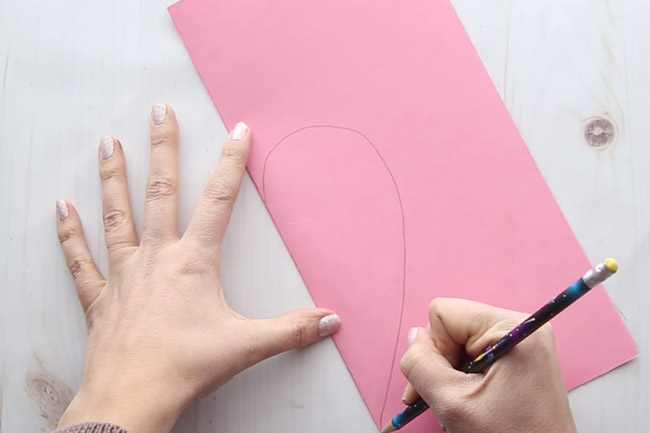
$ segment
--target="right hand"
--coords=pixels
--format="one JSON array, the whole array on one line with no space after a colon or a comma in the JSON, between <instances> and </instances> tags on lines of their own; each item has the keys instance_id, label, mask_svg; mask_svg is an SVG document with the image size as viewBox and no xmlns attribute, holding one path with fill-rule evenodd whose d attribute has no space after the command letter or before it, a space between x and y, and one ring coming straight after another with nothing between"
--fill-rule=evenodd
<instances>
[{"instance_id":1,"label":"right hand","mask_svg":"<svg viewBox=\"0 0 650 433\"><path fill-rule=\"evenodd\" d=\"M481 373L467 374L456 370L463 352L474 358L487 346L494 343L528 316L524 314L461 299L438 298L431 303L429 311L429 326L412 331L411 338L417 332L401 362L401 369L410 382L403 399L406 404L412 404L420 395L436 414L442 426L450 433L576 433L576 428L573 419L555 351L553 333L549 324L543 326Z\"/></svg>"}]
</instances>

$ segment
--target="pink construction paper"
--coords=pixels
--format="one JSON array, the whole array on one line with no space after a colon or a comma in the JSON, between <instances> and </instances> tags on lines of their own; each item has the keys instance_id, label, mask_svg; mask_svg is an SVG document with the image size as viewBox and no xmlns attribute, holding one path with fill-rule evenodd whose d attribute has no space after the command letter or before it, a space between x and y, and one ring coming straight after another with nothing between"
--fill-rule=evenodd
<instances>
[{"instance_id":1,"label":"pink construction paper","mask_svg":"<svg viewBox=\"0 0 650 433\"><path fill-rule=\"evenodd\" d=\"M252 127L254 144L248 168L316 304L336 310L345 323L334 340L375 422L380 426L403 407L399 399L406 383L398 367L410 327L426 324L428 301L439 296L467 298L521 311L533 312L591 266L552 196L448 0L325 0L184 0L170 7L171 15L208 90L228 128L243 119ZM637 356L635 345L607 294L600 286L554 320L558 351L567 387L572 389ZM432 413L411 424L410 431L440 431Z\"/></svg>"}]
</instances>

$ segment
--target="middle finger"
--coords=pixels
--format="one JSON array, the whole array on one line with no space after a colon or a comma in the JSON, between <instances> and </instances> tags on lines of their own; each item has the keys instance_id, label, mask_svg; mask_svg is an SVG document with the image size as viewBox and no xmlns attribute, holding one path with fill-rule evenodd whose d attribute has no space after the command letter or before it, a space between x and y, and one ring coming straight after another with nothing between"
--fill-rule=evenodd
<instances>
[{"instance_id":1,"label":"middle finger","mask_svg":"<svg viewBox=\"0 0 650 433\"><path fill-rule=\"evenodd\" d=\"M142 243L161 243L177 239L178 173L178 128L174 113L170 107L162 103L157 103L152 106L150 126L151 148L149 175L147 183L143 230Z\"/></svg>"}]
</instances>

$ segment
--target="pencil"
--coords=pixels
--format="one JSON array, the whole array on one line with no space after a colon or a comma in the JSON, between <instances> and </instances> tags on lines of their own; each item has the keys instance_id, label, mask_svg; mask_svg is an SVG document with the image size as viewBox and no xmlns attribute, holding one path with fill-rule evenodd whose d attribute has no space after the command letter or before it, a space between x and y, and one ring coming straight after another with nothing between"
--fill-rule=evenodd
<instances>
[{"instance_id":1,"label":"pencil","mask_svg":"<svg viewBox=\"0 0 650 433\"><path fill-rule=\"evenodd\" d=\"M618 263L613 259L609 258L587 272L578 280L534 313L495 343L487 347L474 359L463 365L460 370L467 373L475 373L481 371L489 366L515 346L593 288L603 282L618 270ZM389 423L382 429L381 433L389 433L400 429L421 414L428 410L428 404L421 398L401 412L393 417Z\"/></svg>"}]
</instances>

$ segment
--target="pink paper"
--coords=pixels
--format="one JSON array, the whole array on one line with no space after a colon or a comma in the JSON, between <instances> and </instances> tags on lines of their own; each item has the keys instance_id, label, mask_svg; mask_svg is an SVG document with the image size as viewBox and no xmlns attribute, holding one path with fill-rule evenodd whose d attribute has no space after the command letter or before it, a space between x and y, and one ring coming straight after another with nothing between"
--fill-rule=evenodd
<instances>
[{"instance_id":1,"label":"pink paper","mask_svg":"<svg viewBox=\"0 0 650 433\"><path fill-rule=\"evenodd\" d=\"M185 0L170 7L172 17L227 127L243 119L252 127L254 143L248 168L316 304L337 310L345 324L334 339L378 427L403 408L400 398L406 382L398 367L409 328L426 324L428 302L438 296L461 297L528 312L536 309L591 267L553 198L448 0L334 0L315 2L300 0ZM635 345L605 291L599 287L554 321L558 351L567 387L575 387L635 357ZM432 414L415 421L410 431L440 431Z\"/></svg>"}]
</instances>

